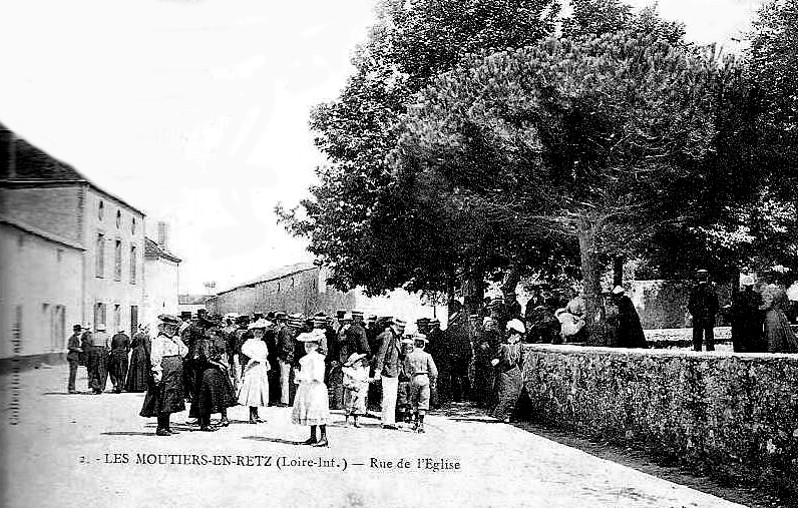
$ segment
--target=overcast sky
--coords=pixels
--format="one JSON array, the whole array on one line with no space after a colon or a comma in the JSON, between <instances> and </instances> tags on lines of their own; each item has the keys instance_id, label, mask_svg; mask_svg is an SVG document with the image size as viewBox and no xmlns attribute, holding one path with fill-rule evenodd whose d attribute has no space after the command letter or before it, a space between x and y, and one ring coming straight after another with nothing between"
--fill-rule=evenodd
<instances>
[{"instance_id":1,"label":"overcast sky","mask_svg":"<svg viewBox=\"0 0 798 508\"><path fill-rule=\"evenodd\" d=\"M312 259L301 241L289 237L277 223L272 209L279 200L292 207L315 180L313 168L322 162L307 126L311 106L335 97L351 71L349 58L374 18L373 0L0 0L0 121L37 146L71 164L98 185L146 212L151 233L159 219L170 224L170 249L185 260L181 266L181 292L204 292L203 282L216 281L219 290L282 265ZM698 42L716 41L734 49L741 30L746 29L761 0L659 0L662 16L685 21L689 38ZM633 6L649 5L650 1L632 0Z\"/></svg>"}]
</instances>

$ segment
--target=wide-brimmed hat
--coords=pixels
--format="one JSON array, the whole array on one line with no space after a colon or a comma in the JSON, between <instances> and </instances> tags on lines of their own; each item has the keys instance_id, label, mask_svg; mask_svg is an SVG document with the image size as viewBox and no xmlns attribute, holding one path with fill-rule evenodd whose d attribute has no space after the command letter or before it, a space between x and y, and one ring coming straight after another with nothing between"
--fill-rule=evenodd
<instances>
[{"instance_id":1,"label":"wide-brimmed hat","mask_svg":"<svg viewBox=\"0 0 798 508\"><path fill-rule=\"evenodd\" d=\"M288 315L286 312L282 311L279 311L275 313L275 319L280 320L286 320L288 319Z\"/></svg>"},{"instance_id":2,"label":"wide-brimmed hat","mask_svg":"<svg viewBox=\"0 0 798 508\"><path fill-rule=\"evenodd\" d=\"M507 323L506 327L507 331L515 331L521 334L525 334L525 327L523 323L517 319L512 319Z\"/></svg>"},{"instance_id":3,"label":"wide-brimmed hat","mask_svg":"<svg viewBox=\"0 0 798 508\"><path fill-rule=\"evenodd\" d=\"M421 341L425 343L425 344L429 342L429 341L426 335L422 333L417 333L412 336L413 341Z\"/></svg>"},{"instance_id":4,"label":"wide-brimmed hat","mask_svg":"<svg viewBox=\"0 0 798 508\"><path fill-rule=\"evenodd\" d=\"M105 331L106 329L106 325L101 323L97 323L99 324L96 324L95 329L98 331Z\"/></svg>"},{"instance_id":5,"label":"wide-brimmed hat","mask_svg":"<svg viewBox=\"0 0 798 508\"><path fill-rule=\"evenodd\" d=\"M394 326L396 326L398 328L403 330L406 326L406 321L402 319L394 319L393 322Z\"/></svg>"},{"instance_id":6,"label":"wide-brimmed hat","mask_svg":"<svg viewBox=\"0 0 798 508\"><path fill-rule=\"evenodd\" d=\"M353 321L353 317L351 312L345 312L343 316L338 319L342 322L351 322Z\"/></svg>"},{"instance_id":7,"label":"wide-brimmed hat","mask_svg":"<svg viewBox=\"0 0 798 508\"><path fill-rule=\"evenodd\" d=\"M162 314L158 316L158 320L165 324L179 326L181 322L179 318L173 315L169 314Z\"/></svg>"},{"instance_id":8,"label":"wide-brimmed hat","mask_svg":"<svg viewBox=\"0 0 798 508\"><path fill-rule=\"evenodd\" d=\"M364 313L361 311L357 310L353 310L351 313L353 322L354 321L363 321Z\"/></svg>"},{"instance_id":9,"label":"wide-brimmed hat","mask_svg":"<svg viewBox=\"0 0 798 508\"><path fill-rule=\"evenodd\" d=\"M318 333L310 332L304 332L299 334L296 338L297 341L305 343L310 342L314 342L318 343L321 342L323 335L319 335Z\"/></svg>"},{"instance_id":10,"label":"wide-brimmed hat","mask_svg":"<svg viewBox=\"0 0 798 508\"><path fill-rule=\"evenodd\" d=\"M377 315L373 314L370 314L368 317L368 322L376 322L377 320Z\"/></svg>"},{"instance_id":11,"label":"wide-brimmed hat","mask_svg":"<svg viewBox=\"0 0 798 508\"><path fill-rule=\"evenodd\" d=\"M367 358L367 354L356 353L352 353L347 359L345 363L345 366L351 366L358 361L362 359Z\"/></svg>"},{"instance_id":12,"label":"wide-brimmed hat","mask_svg":"<svg viewBox=\"0 0 798 508\"><path fill-rule=\"evenodd\" d=\"M741 285L744 286L751 286L755 285L755 281L753 277L749 275L744 275L741 279Z\"/></svg>"},{"instance_id":13,"label":"wide-brimmed hat","mask_svg":"<svg viewBox=\"0 0 798 508\"><path fill-rule=\"evenodd\" d=\"M612 293L614 295L620 295L625 293L625 291L623 287L619 285L618 285L613 288Z\"/></svg>"},{"instance_id":14,"label":"wide-brimmed hat","mask_svg":"<svg viewBox=\"0 0 798 508\"><path fill-rule=\"evenodd\" d=\"M73 326L73 331L78 331L83 329L82 325L78 324L77 324Z\"/></svg>"},{"instance_id":15,"label":"wide-brimmed hat","mask_svg":"<svg viewBox=\"0 0 798 508\"><path fill-rule=\"evenodd\" d=\"M401 345L402 344L413 345L414 343L414 341L412 337L411 336L407 336L400 340Z\"/></svg>"},{"instance_id":16,"label":"wide-brimmed hat","mask_svg":"<svg viewBox=\"0 0 798 508\"><path fill-rule=\"evenodd\" d=\"M327 317L325 313L321 312L316 314L313 318L313 326L317 328L322 328L326 326L327 322Z\"/></svg>"},{"instance_id":17,"label":"wide-brimmed hat","mask_svg":"<svg viewBox=\"0 0 798 508\"><path fill-rule=\"evenodd\" d=\"M259 329L265 329L270 327L271 323L265 319L261 318L248 325L248 329L250 330Z\"/></svg>"}]
</instances>

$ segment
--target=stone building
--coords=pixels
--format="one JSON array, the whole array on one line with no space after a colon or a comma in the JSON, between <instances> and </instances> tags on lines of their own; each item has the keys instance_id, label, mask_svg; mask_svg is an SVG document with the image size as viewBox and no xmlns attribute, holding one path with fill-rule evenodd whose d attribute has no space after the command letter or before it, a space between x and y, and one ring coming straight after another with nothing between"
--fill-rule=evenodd
<instances>
[{"instance_id":1,"label":"stone building","mask_svg":"<svg viewBox=\"0 0 798 508\"><path fill-rule=\"evenodd\" d=\"M36 363L62 358L73 324L92 325L105 324L110 333L122 329L130 333L141 323L145 292L145 216L142 211L98 187L73 168L38 149L0 125L0 254L0 332L3 338L0 348L0 360L15 357Z\"/></svg>"},{"instance_id":2,"label":"stone building","mask_svg":"<svg viewBox=\"0 0 798 508\"><path fill-rule=\"evenodd\" d=\"M396 290L380 297L367 297L359 288L345 293L327 286L328 273L326 269L310 263L298 263L272 270L257 278L219 293L206 301L206 307L210 313L221 315L232 312L243 314L266 313L272 310L283 310L290 313L301 313L308 316L320 311L333 315L338 310L362 310L365 314L386 315L405 318L409 322L421 317L438 317L445 326L446 320L446 308L426 305L419 296L402 290Z\"/></svg>"}]
</instances>

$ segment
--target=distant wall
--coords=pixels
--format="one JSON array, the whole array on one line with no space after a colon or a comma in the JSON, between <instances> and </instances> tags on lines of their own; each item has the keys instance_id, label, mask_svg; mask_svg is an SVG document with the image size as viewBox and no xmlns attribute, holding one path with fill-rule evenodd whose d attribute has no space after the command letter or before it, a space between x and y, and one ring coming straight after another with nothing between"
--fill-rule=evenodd
<instances>
[{"instance_id":1,"label":"distant wall","mask_svg":"<svg viewBox=\"0 0 798 508\"><path fill-rule=\"evenodd\" d=\"M662 280L643 280L631 282L628 286L627 294L632 300L640 316L643 329L680 328L692 326L692 320L687 308L689 297L693 284L693 282ZM731 289L727 286L715 285L721 307L731 301ZM724 323L723 317L719 316L719 325Z\"/></svg>"}]
</instances>

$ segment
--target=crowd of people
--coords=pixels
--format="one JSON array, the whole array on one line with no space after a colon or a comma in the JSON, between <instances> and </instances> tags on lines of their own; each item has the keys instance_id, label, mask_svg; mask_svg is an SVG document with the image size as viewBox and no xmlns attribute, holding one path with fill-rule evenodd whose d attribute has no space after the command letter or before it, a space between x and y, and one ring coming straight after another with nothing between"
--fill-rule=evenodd
<instances>
[{"instance_id":1,"label":"crowd of people","mask_svg":"<svg viewBox=\"0 0 798 508\"><path fill-rule=\"evenodd\" d=\"M421 318L410 328L404 320L388 316L367 316L357 310L307 316L276 311L265 314L212 316L202 309L196 315L160 315L157 333L151 338L148 327L141 327L131 340L122 329L110 338L101 323L93 331L76 324L68 343L69 393L76 393L75 380L79 364L87 367L89 388L95 395L105 392L109 377L115 392L147 392L140 416L158 418L157 435L173 435L169 415L189 408L190 423L209 433L229 425L228 408L238 405L249 407L249 424L264 422L259 409L269 406L292 407L292 422L311 427L308 444L326 446L330 409L343 410L346 426L360 427L360 418L372 411L379 414L383 429L405 428L423 433L426 411L447 401L474 401L501 422L511 419L522 391L522 343L582 343L586 338L584 301L579 294L535 288L523 311L513 292L485 300L481 309L467 316L461 303L452 301L445 332L437 319ZM756 292L752 278L746 277L728 309L735 352L798 352L798 342L785 315L786 294L773 285ZM613 345L620 347L647 347L638 312L620 285L610 292L604 307ZM719 310L717 296L706 271L700 270L687 307L693 318L694 349L714 350L713 332ZM213 414L220 415L218 426L210 423Z\"/></svg>"}]
</instances>

